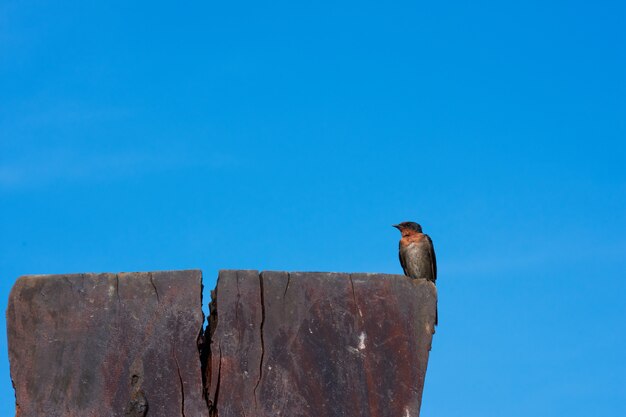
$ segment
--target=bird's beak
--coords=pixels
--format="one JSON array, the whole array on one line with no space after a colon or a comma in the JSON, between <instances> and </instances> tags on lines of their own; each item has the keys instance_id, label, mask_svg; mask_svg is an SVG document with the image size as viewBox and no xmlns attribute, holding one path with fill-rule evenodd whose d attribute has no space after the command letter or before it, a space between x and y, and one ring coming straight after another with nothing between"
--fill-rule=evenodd
<instances>
[{"instance_id":1,"label":"bird's beak","mask_svg":"<svg viewBox=\"0 0 626 417\"><path fill-rule=\"evenodd\" d=\"M392 227L397 228L399 230L400 230L400 226L398 225L392 225Z\"/></svg>"}]
</instances>

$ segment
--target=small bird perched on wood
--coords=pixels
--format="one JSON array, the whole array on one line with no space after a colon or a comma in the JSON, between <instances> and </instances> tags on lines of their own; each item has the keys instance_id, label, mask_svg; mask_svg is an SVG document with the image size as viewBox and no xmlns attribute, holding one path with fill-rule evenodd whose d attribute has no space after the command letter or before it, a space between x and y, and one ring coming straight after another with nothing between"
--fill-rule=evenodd
<instances>
[{"instance_id":1,"label":"small bird perched on wood","mask_svg":"<svg viewBox=\"0 0 626 417\"><path fill-rule=\"evenodd\" d=\"M393 226L401 232L402 236L399 243L399 256L401 265L404 271L404 274L414 279L426 279L435 283L437 276L437 270L436 259L433 244L431 238L426 234L422 233L422 229L420 225L414 222L404 222Z\"/></svg>"}]
</instances>

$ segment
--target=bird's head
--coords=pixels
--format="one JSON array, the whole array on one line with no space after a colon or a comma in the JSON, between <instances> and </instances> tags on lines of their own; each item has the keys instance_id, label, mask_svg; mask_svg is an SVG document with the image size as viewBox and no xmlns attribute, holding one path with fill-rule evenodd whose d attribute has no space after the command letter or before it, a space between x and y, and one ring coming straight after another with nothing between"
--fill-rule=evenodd
<instances>
[{"instance_id":1,"label":"bird's head","mask_svg":"<svg viewBox=\"0 0 626 417\"><path fill-rule=\"evenodd\" d=\"M421 227L418 223L412 222L403 222L392 226L396 228L401 232L402 236L407 236L416 233L422 233L422 229Z\"/></svg>"}]
</instances>

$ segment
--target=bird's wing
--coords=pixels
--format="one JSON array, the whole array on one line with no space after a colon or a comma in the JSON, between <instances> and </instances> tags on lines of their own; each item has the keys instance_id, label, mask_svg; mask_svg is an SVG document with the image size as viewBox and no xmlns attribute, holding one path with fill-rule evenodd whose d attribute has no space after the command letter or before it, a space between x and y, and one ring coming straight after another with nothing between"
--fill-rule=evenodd
<instances>
[{"instance_id":1,"label":"bird's wing","mask_svg":"<svg viewBox=\"0 0 626 417\"><path fill-rule=\"evenodd\" d=\"M406 267L405 256L403 256L402 244L400 242L399 247L399 258L401 266L403 270L404 274L408 276L407 270Z\"/></svg>"},{"instance_id":2,"label":"bird's wing","mask_svg":"<svg viewBox=\"0 0 626 417\"><path fill-rule=\"evenodd\" d=\"M433 282L436 281L437 275L437 268L436 257L432 240L431 239L428 235L425 235L426 238L428 243L428 249L431 261L431 265L433 273Z\"/></svg>"}]
</instances>

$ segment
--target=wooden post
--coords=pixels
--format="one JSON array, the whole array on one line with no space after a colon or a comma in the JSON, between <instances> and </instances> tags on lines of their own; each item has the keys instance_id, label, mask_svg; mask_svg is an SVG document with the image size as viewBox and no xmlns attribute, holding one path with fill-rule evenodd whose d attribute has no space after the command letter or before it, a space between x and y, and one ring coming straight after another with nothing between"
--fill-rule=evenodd
<instances>
[{"instance_id":1,"label":"wooden post","mask_svg":"<svg viewBox=\"0 0 626 417\"><path fill-rule=\"evenodd\" d=\"M203 316L201 305L201 271L170 271L149 273L89 274L26 276L18 279L11 292L7 313L7 326L11 374L16 394L16 417L172 417L176 416L207 417L208 412L203 393L201 368L197 342L202 330Z\"/></svg>"},{"instance_id":2,"label":"wooden post","mask_svg":"<svg viewBox=\"0 0 626 417\"><path fill-rule=\"evenodd\" d=\"M418 417L436 315L437 292L432 282L411 279L402 275L221 271L211 305L208 330L202 335L201 274L198 270L172 272L30 276L19 278L12 290L7 311L7 325L11 376L16 390L16 417L355 417Z\"/></svg>"},{"instance_id":3,"label":"wooden post","mask_svg":"<svg viewBox=\"0 0 626 417\"><path fill-rule=\"evenodd\" d=\"M426 369L436 316L436 288L431 282L395 275L372 274L299 273L243 271L221 271L212 308L211 350L209 400L214 417L264 416L333 417L418 417Z\"/></svg>"}]
</instances>

